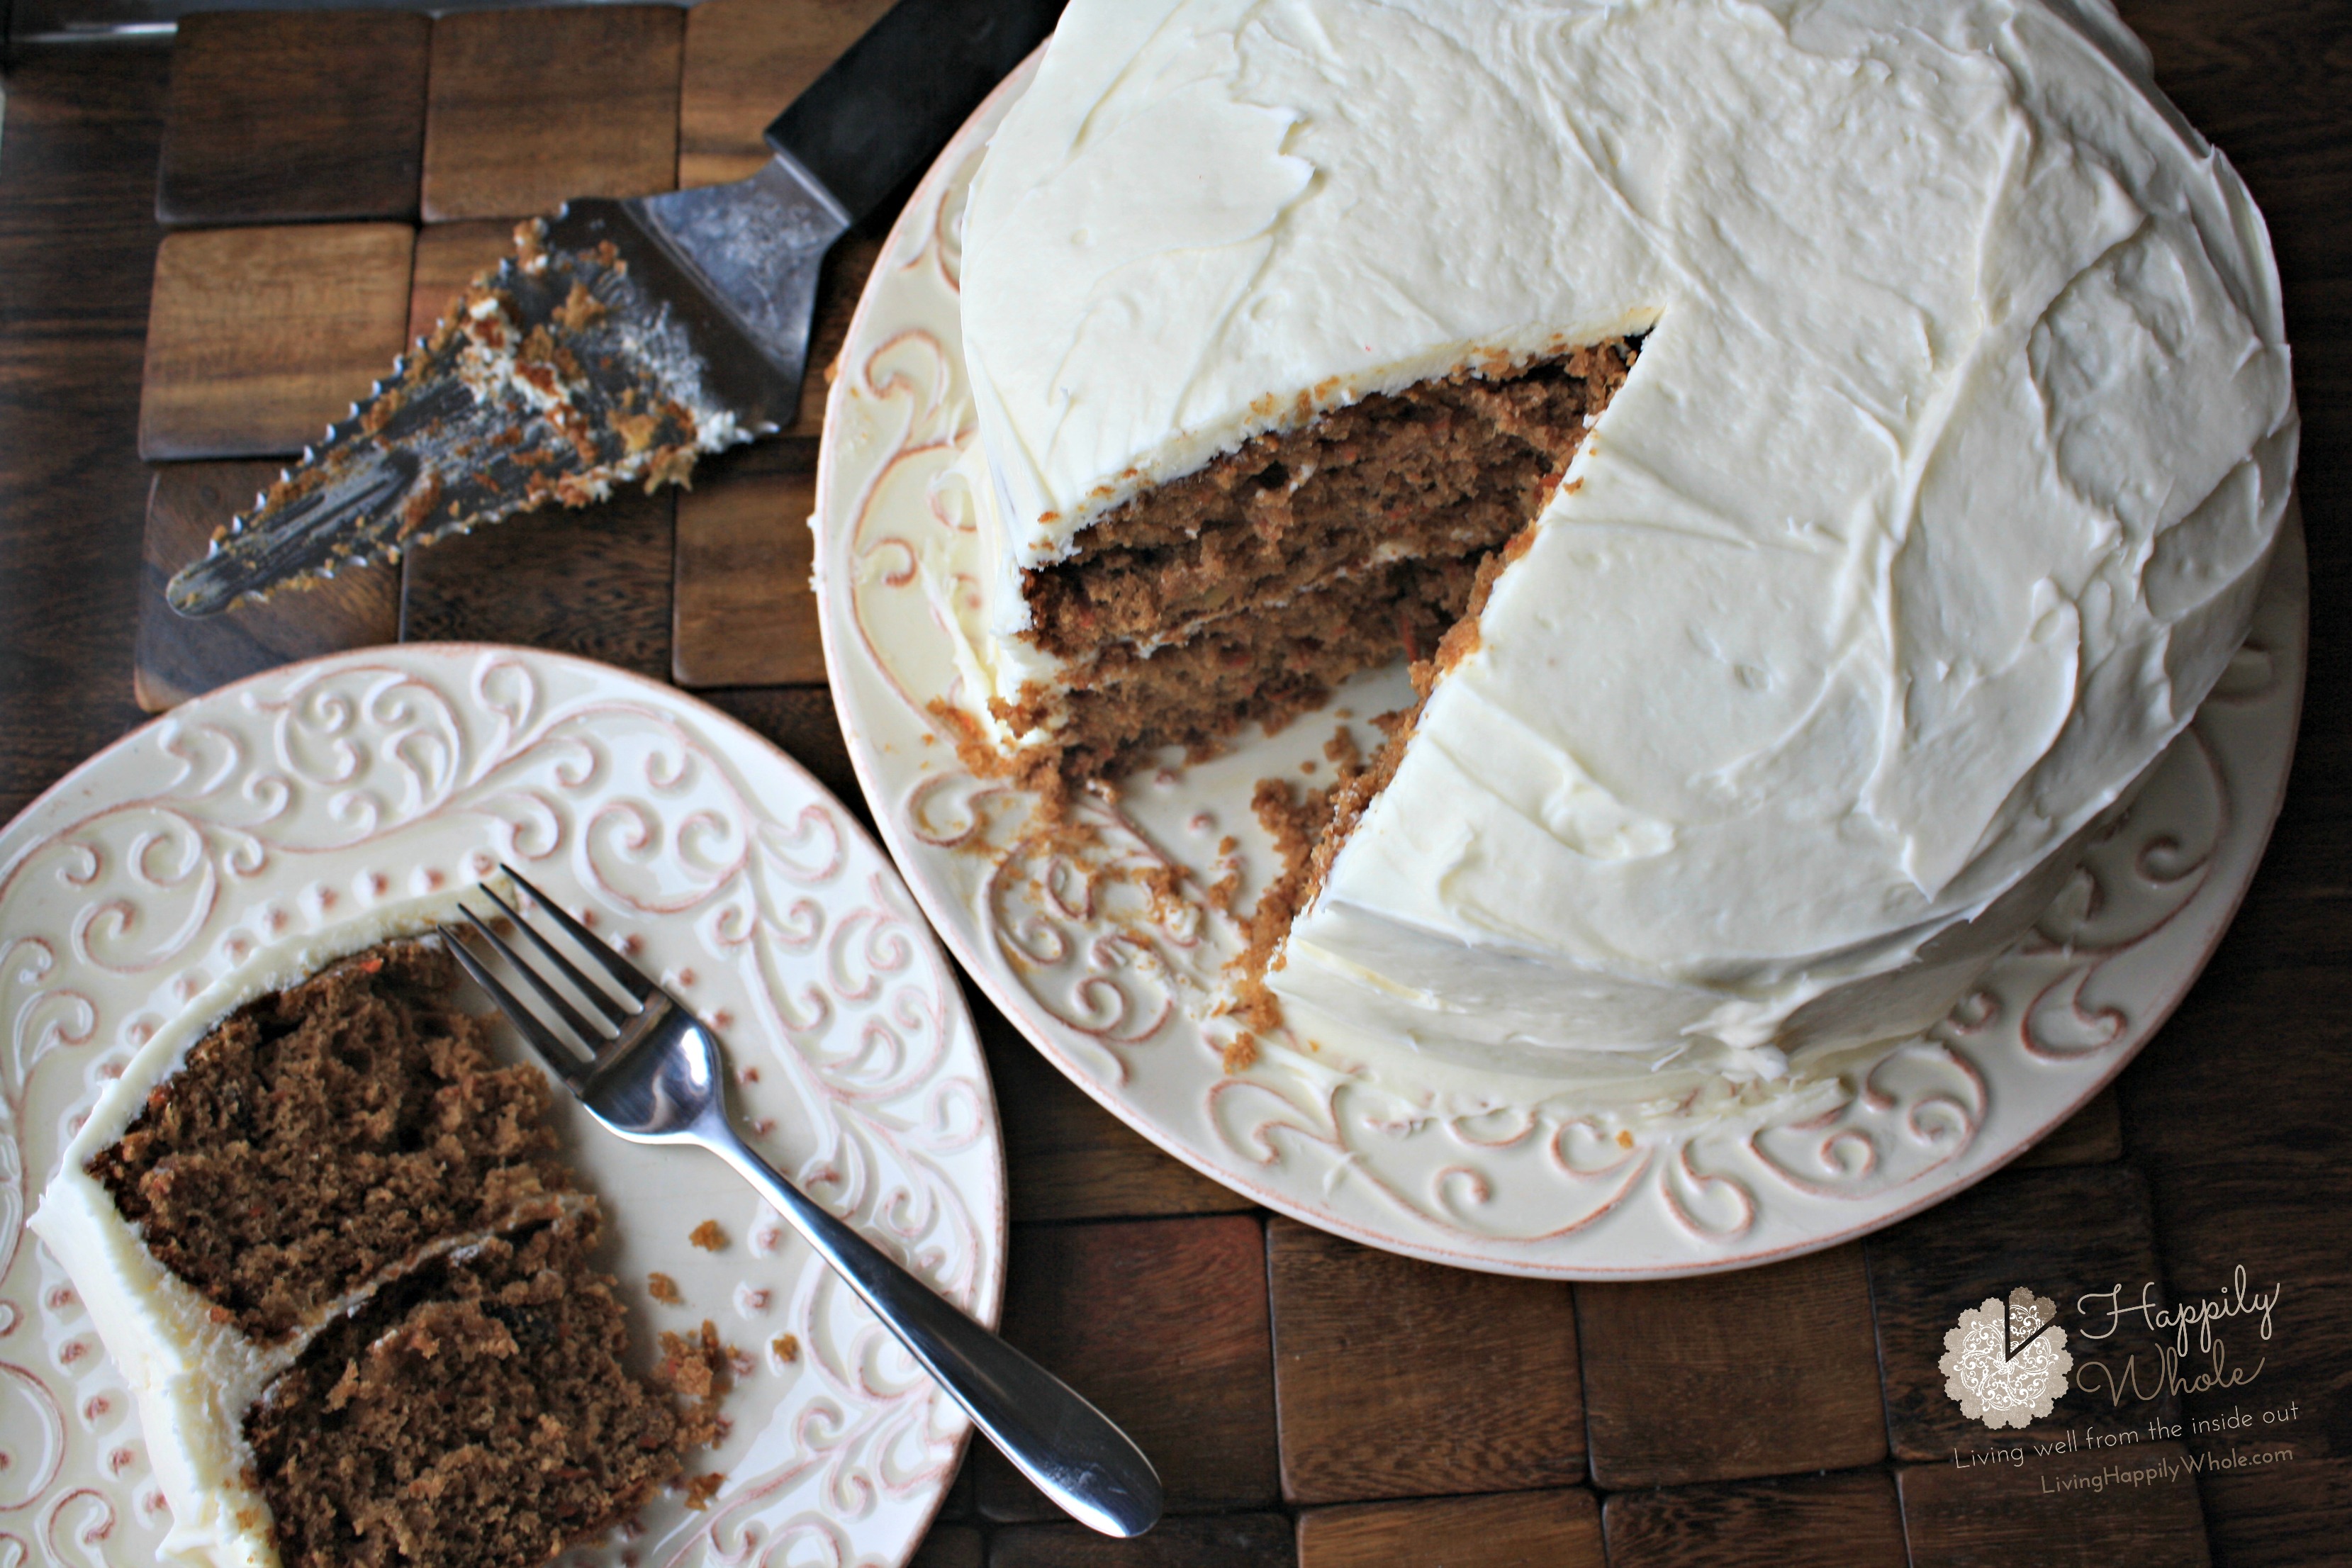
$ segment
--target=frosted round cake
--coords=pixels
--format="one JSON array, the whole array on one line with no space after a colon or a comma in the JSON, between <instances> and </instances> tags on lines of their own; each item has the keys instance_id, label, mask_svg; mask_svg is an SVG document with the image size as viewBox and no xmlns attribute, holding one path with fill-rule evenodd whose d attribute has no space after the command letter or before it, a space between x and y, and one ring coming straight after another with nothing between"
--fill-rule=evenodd
<instances>
[{"instance_id":1,"label":"frosted round cake","mask_svg":"<svg viewBox=\"0 0 2352 1568\"><path fill-rule=\"evenodd\" d=\"M1593 1075L1675 1064L1751 1080L1785 1075L1791 1060L1927 1026L2027 925L2211 687L2242 639L2289 496L2298 428L2267 233L2236 174L2153 86L2147 53L2100 0L1073 0L1029 87L990 143L964 213L961 319L979 434L956 470L992 564L951 713L978 754L1055 789L1310 710L1352 671L1410 657L1422 699L1369 768L1337 794L1240 991L1253 1016L1515 1072Z\"/></svg>"}]
</instances>

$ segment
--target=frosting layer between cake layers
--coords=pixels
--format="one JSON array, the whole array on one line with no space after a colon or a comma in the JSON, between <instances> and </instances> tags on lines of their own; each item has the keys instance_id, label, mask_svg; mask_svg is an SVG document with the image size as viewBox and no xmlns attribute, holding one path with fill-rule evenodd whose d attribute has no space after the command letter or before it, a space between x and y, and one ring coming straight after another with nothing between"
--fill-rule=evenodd
<instances>
[{"instance_id":1,"label":"frosting layer between cake layers","mask_svg":"<svg viewBox=\"0 0 2352 1568\"><path fill-rule=\"evenodd\" d=\"M385 904L339 928L284 939L256 952L156 1031L104 1093L71 1141L28 1223L68 1271L137 1405L148 1457L171 1506L172 1524L163 1547L177 1560L215 1568L278 1568L281 1560L244 1425L247 1412L339 1310L321 1314L280 1344L257 1343L152 1254L89 1167L92 1158L121 1138L153 1094L180 1071L192 1049L222 1020L247 1004L299 984L340 959L395 938L416 936L454 917L457 891ZM586 1201L580 1194L551 1194L547 1213L569 1212ZM459 1250L479 1237L447 1237L428 1250L435 1255Z\"/></svg>"},{"instance_id":2,"label":"frosting layer between cake layers","mask_svg":"<svg viewBox=\"0 0 2352 1568\"><path fill-rule=\"evenodd\" d=\"M1267 980L1307 1036L1355 1032L1486 1066L1568 1073L1669 1062L1769 1078L1795 1048L1887 1037L1932 1022L2047 900L2081 843L2188 721L2242 640L2289 493L2298 429L2268 236L2237 175L2152 86L2146 53L2100 0L1074 0L1030 88L992 142L967 206L961 308L995 554L980 681L1004 696L1063 672L1025 642L1022 573L1064 557L1093 517L1259 432L1438 374L1649 330L1640 359L1482 613L1476 647L1435 688L1391 783L1365 813Z\"/></svg>"}]
</instances>

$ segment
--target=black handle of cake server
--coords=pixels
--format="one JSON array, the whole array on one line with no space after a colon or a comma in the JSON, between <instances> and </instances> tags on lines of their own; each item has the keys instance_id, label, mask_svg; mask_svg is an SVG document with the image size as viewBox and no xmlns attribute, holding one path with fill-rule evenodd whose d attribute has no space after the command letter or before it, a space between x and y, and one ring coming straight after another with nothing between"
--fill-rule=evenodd
<instances>
[{"instance_id":1,"label":"black handle of cake server","mask_svg":"<svg viewBox=\"0 0 2352 1568\"><path fill-rule=\"evenodd\" d=\"M901 0L766 128L766 140L820 182L855 224L935 155L985 96L1049 34L1058 17L1064 0Z\"/></svg>"}]
</instances>

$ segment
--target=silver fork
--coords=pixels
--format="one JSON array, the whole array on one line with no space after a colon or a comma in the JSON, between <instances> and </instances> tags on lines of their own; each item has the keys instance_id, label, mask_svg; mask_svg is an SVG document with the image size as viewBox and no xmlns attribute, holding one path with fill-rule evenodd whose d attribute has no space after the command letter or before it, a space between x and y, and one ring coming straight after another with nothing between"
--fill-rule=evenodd
<instances>
[{"instance_id":1,"label":"silver fork","mask_svg":"<svg viewBox=\"0 0 2352 1568\"><path fill-rule=\"evenodd\" d=\"M458 910L580 1043L576 1050L511 993L446 923L437 928L457 959L598 1121L635 1142L698 1144L725 1160L795 1226L1017 1468L1069 1514L1103 1533L1127 1538L1148 1531L1161 1513L1161 1486L1147 1458L1119 1428L1058 1378L963 1314L848 1226L803 1194L740 1138L728 1112L725 1068L718 1045L681 1004L512 870L499 868L630 999L625 1005L595 982L487 885L479 888L598 1016L587 1017L468 907Z\"/></svg>"}]
</instances>

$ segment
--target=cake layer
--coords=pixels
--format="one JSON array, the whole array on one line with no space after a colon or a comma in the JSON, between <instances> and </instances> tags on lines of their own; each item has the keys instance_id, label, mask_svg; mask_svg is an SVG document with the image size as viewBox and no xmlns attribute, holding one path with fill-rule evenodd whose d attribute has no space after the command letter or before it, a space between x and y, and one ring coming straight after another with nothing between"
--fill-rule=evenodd
<instances>
[{"instance_id":1,"label":"cake layer","mask_svg":"<svg viewBox=\"0 0 2352 1568\"><path fill-rule=\"evenodd\" d=\"M457 968L445 952L419 942L397 942L353 958L237 1009L198 1041L161 1093L88 1165L157 1258L255 1340L271 1342L319 1320L352 1291L437 1237L494 1230L571 1184L543 1122L551 1093L544 1074L528 1065L499 1068L487 1049L485 1025L451 1005Z\"/></svg>"},{"instance_id":2,"label":"cake layer","mask_svg":"<svg viewBox=\"0 0 2352 1568\"><path fill-rule=\"evenodd\" d=\"M1393 559L1469 556L1496 547L1540 510L1633 357L1631 346L1612 344L1524 367L1497 367L1488 375L1464 373L1367 398L1277 435L1261 435L1194 472L1132 499L1076 534L1070 556L1026 576L1034 642L1046 652L1075 660L1119 639L1145 646L1181 639L1198 621L1290 601L1304 588Z\"/></svg>"},{"instance_id":3,"label":"cake layer","mask_svg":"<svg viewBox=\"0 0 2352 1568\"><path fill-rule=\"evenodd\" d=\"M1737 1077L1780 1073L1790 1049L1875 1037L1932 1016L2018 924L2017 913L2186 723L2240 641L2289 494L2297 427L2268 237L2236 174L2152 87L2145 51L2099 0L1074 0L1028 90L994 135L967 205L961 300L993 563L976 672L1048 686L1056 666L1023 584L1076 553L1095 520L1257 437L1465 366L1536 358L1647 330L1640 357L1480 616L1475 643L1431 693L1387 787L1366 806L1268 979L1295 1024L1538 1071L1703 1060Z\"/></svg>"},{"instance_id":4,"label":"cake layer","mask_svg":"<svg viewBox=\"0 0 2352 1568\"><path fill-rule=\"evenodd\" d=\"M1195 629L1186 641L1146 653L1118 643L1097 655L1075 689L1051 689L1003 710L1002 716L1016 730L1052 730L1054 760L1068 780L1117 775L1168 744L1195 751L1213 745L1252 721L1276 725L1322 704L1336 683L1412 650L1433 649L1468 603L1480 555L1403 561L1340 577L1259 613L1235 614Z\"/></svg>"},{"instance_id":5,"label":"cake layer","mask_svg":"<svg viewBox=\"0 0 2352 1568\"><path fill-rule=\"evenodd\" d=\"M509 1247L501 1237L533 1232L559 1240L593 1231L594 1204L546 1153L553 1141L539 1121L550 1094L538 1068L498 1069L481 1051L479 1027L438 991L451 972L443 956L404 940L453 917L457 891L380 906L326 932L286 939L255 952L155 1032L92 1108L27 1223L66 1269L136 1405L149 1459L172 1509L166 1552L220 1568L279 1568L267 1474L245 1432L254 1405L319 1342L431 1298L429 1284ZM296 1285L280 1293L238 1251L271 1251ZM564 1290L594 1295L604 1288L566 1263ZM137 1224L117 1205L115 1187L145 1207ZM159 1250L188 1265L193 1280L166 1264ZM271 1205L298 1203L317 1208L270 1213ZM342 1189L375 1175L384 1185Z\"/></svg>"},{"instance_id":6,"label":"cake layer","mask_svg":"<svg viewBox=\"0 0 2352 1568\"><path fill-rule=\"evenodd\" d=\"M244 1426L284 1568L413 1564L416 1568L531 1568L622 1521L677 1469L682 1423L667 1399L629 1373L625 1312L589 1259L598 1225L593 1208L512 1236L487 1238L418 1269L320 1333L245 1416Z\"/></svg>"}]
</instances>

